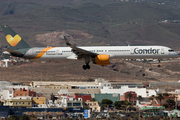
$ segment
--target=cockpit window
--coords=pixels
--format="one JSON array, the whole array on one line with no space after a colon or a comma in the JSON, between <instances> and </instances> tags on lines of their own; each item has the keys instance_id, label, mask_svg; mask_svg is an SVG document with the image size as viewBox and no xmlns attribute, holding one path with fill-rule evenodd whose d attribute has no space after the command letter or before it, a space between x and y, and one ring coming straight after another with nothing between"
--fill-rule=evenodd
<instances>
[{"instance_id":1,"label":"cockpit window","mask_svg":"<svg viewBox=\"0 0 180 120\"><path fill-rule=\"evenodd\" d=\"M170 52L174 52L174 50L170 49L171 50L167 50Z\"/></svg>"}]
</instances>

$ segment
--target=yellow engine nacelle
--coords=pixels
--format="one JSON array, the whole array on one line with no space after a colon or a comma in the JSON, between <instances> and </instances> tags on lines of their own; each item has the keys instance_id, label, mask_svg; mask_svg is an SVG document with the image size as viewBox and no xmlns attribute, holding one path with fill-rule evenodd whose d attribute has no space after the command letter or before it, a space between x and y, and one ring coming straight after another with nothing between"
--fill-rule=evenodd
<instances>
[{"instance_id":1,"label":"yellow engine nacelle","mask_svg":"<svg viewBox=\"0 0 180 120\"><path fill-rule=\"evenodd\" d=\"M109 59L109 55L104 55L106 54L102 55L97 55L95 58L95 64L102 65L109 65L110 64Z\"/></svg>"}]
</instances>

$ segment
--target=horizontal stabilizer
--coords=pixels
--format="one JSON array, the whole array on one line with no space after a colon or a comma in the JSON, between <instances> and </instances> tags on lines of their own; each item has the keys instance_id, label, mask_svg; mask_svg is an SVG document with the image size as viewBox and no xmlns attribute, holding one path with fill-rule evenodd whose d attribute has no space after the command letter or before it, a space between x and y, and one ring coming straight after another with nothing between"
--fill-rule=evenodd
<instances>
[{"instance_id":1,"label":"horizontal stabilizer","mask_svg":"<svg viewBox=\"0 0 180 120\"><path fill-rule=\"evenodd\" d=\"M22 53L8 49L3 49L3 50L8 52L12 54L23 55Z\"/></svg>"}]
</instances>

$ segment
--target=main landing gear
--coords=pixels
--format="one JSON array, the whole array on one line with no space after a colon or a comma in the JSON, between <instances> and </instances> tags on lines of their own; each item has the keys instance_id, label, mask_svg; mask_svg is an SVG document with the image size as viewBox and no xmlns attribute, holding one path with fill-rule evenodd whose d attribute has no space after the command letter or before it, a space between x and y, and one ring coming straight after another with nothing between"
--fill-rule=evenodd
<instances>
[{"instance_id":1,"label":"main landing gear","mask_svg":"<svg viewBox=\"0 0 180 120\"><path fill-rule=\"evenodd\" d=\"M158 59L159 63L157 67L161 67L160 62L161 62L160 59Z\"/></svg>"},{"instance_id":2,"label":"main landing gear","mask_svg":"<svg viewBox=\"0 0 180 120\"><path fill-rule=\"evenodd\" d=\"M90 69L90 68L89 64L90 60L91 59L87 58L85 60L85 64L87 64L82 66L82 67L84 70L89 69Z\"/></svg>"},{"instance_id":3,"label":"main landing gear","mask_svg":"<svg viewBox=\"0 0 180 120\"><path fill-rule=\"evenodd\" d=\"M84 70L89 69L90 69L90 68L89 64L85 64L87 65L83 65L82 67Z\"/></svg>"}]
</instances>

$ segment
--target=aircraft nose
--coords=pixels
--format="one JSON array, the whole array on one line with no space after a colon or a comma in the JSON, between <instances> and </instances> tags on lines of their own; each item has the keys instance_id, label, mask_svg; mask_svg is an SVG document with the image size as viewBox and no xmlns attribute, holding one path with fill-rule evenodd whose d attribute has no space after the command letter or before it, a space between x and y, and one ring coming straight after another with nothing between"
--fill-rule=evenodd
<instances>
[{"instance_id":1,"label":"aircraft nose","mask_svg":"<svg viewBox=\"0 0 180 120\"><path fill-rule=\"evenodd\" d=\"M180 55L180 52L175 52L175 54Z\"/></svg>"},{"instance_id":2,"label":"aircraft nose","mask_svg":"<svg viewBox=\"0 0 180 120\"><path fill-rule=\"evenodd\" d=\"M176 52L174 53L176 56L180 56L180 52Z\"/></svg>"}]
</instances>

